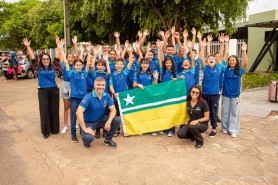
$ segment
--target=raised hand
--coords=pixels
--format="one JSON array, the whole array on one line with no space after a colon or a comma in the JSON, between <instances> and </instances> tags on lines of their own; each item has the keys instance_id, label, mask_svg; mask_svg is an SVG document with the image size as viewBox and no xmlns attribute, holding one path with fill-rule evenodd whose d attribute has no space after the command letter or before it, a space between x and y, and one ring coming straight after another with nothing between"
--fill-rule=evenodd
<instances>
[{"instance_id":1,"label":"raised hand","mask_svg":"<svg viewBox=\"0 0 278 185\"><path fill-rule=\"evenodd\" d=\"M114 36L117 38L119 38L120 34L119 32L114 32Z\"/></svg>"},{"instance_id":2,"label":"raised hand","mask_svg":"<svg viewBox=\"0 0 278 185\"><path fill-rule=\"evenodd\" d=\"M60 42L60 40L58 36L56 34L55 37L56 47Z\"/></svg>"},{"instance_id":3,"label":"raised hand","mask_svg":"<svg viewBox=\"0 0 278 185\"><path fill-rule=\"evenodd\" d=\"M224 39L225 39L224 33L221 33L218 37L218 39L220 43L224 43Z\"/></svg>"},{"instance_id":4,"label":"raised hand","mask_svg":"<svg viewBox=\"0 0 278 185\"><path fill-rule=\"evenodd\" d=\"M81 44L79 45L79 49L82 53L84 50L83 44Z\"/></svg>"},{"instance_id":5,"label":"raised hand","mask_svg":"<svg viewBox=\"0 0 278 185\"><path fill-rule=\"evenodd\" d=\"M205 37L202 42L203 47L207 46L207 42Z\"/></svg>"},{"instance_id":6,"label":"raised hand","mask_svg":"<svg viewBox=\"0 0 278 185\"><path fill-rule=\"evenodd\" d=\"M247 45L244 41L241 47L241 50L244 52L248 51L247 50Z\"/></svg>"},{"instance_id":7,"label":"raised hand","mask_svg":"<svg viewBox=\"0 0 278 185\"><path fill-rule=\"evenodd\" d=\"M199 30L197 33L197 37L199 41L200 40L202 39L202 36Z\"/></svg>"},{"instance_id":8,"label":"raised hand","mask_svg":"<svg viewBox=\"0 0 278 185\"><path fill-rule=\"evenodd\" d=\"M77 44L77 36L74 36L72 39L73 44Z\"/></svg>"},{"instance_id":9,"label":"raised hand","mask_svg":"<svg viewBox=\"0 0 278 185\"><path fill-rule=\"evenodd\" d=\"M138 87L142 90L144 90L144 86L141 84L137 84Z\"/></svg>"},{"instance_id":10,"label":"raised hand","mask_svg":"<svg viewBox=\"0 0 278 185\"><path fill-rule=\"evenodd\" d=\"M146 36L150 33L149 32L146 28L146 30L144 30L143 35Z\"/></svg>"},{"instance_id":11,"label":"raised hand","mask_svg":"<svg viewBox=\"0 0 278 185\"><path fill-rule=\"evenodd\" d=\"M175 38L178 39L180 38L180 33L179 32L175 32L174 35Z\"/></svg>"},{"instance_id":12,"label":"raised hand","mask_svg":"<svg viewBox=\"0 0 278 185\"><path fill-rule=\"evenodd\" d=\"M224 40L226 42L230 41L229 40L229 35L225 35Z\"/></svg>"},{"instance_id":13,"label":"raised hand","mask_svg":"<svg viewBox=\"0 0 278 185\"><path fill-rule=\"evenodd\" d=\"M163 31L159 31L159 35L162 37L166 36L165 35L165 33Z\"/></svg>"},{"instance_id":14,"label":"raised hand","mask_svg":"<svg viewBox=\"0 0 278 185\"><path fill-rule=\"evenodd\" d=\"M94 56L95 56L99 55L100 51L99 45L97 45L93 48Z\"/></svg>"},{"instance_id":15,"label":"raised hand","mask_svg":"<svg viewBox=\"0 0 278 185\"><path fill-rule=\"evenodd\" d=\"M108 60L109 55L108 52L104 52L103 54L103 58L105 61L109 61Z\"/></svg>"},{"instance_id":16,"label":"raised hand","mask_svg":"<svg viewBox=\"0 0 278 185\"><path fill-rule=\"evenodd\" d=\"M196 29L193 27L191 31L192 34L195 35L196 35Z\"/></svg>"},{"instance_id":17,"label":"raised hand","mask_svg":"<svg viewBox=\"0 0 278 185\"><path fill-rule=\"evenodd\" d=\"M125 48L128 48L129 46L129 41L127 39L125 42Z\"/></svg>"},{"instance_id":18,"label":"raised hand","mask_svg":"<svg viewBox=\"0 0 278 185\"><path fill-rule=\"evenodd\" d=\"M170 33L171 32L167 31L165 33L165 37L167 40L170 36Z\"/></svg>"},{"instance_id":19,"label":"raised hand","mask_svg":"<svg viewBox=\"0 0 278 185\"><path fill-rule=\"evenodd\" d=\"M92 49L92 46L90 42L88 42L86 46L87 52L90 53Z\"/></svg>"},{"instance_id":20,"label":"raised hand","mask_svg":"<svg viewBox=\"0 0 278 185\"><path fill-rule=\"evenodd\" d=\"M207 41L210 42L213 40L213 37L210 33L207 37Z\"/></svg>"},{"instance_id":21,"label":"raised hand","mask_svg":"<svg viewBox=\"0 0 278 185\"><path fill-rule=\"evenodd\" d=\"M192 44L191 40L188 40L187 42L187 46L188 48L192 48Z\"/></svg>"},{"instance_id":22,"label":"raised hand","mask_svg":"<svg viewBox=\"0 0 278 185\"><path fill-rule=\"evenodd\" d=\"M175 31L175 27L174 25L171 29L171 34L174 35Z\"/></svg>"},{"instance_id":23,"label":"raised hand","mask_svg":"<svg viewBox=\"0 0 278 185\"><path fill-rule=\"evenodd\" d=\"M57 46L58 48L62 50L65 43L65 40L63 39L62 38Z\"/></svg>"},{"instance_id":24,"label":"raised hand","mask_svg":"<svg viewBox=\"0 0 278 185\"><path fill-rule=\"evenodd\" d=\"M160 78L159 77L159 73L156 69L153 73L153 77L156 79Z\"/></svg>"},{"instance_id":25,"label":"raised hand","mask_svg":"<svg viewBox=\"0 0 278 185\"><path fill-rule=\"evenodd\" d=\"M139 29L137 36L138 34L138 37L142 37L142 33Z\"/></svg>"},{"instance_id":26,"label":"raised hand","mask_svg":"<svg viewBox=\"0 0 278 185\"><path fill-rule=\"evenodd\" d=\"M186 38L188 37L188 32L189 31L185 30L183 32L183 37Z\"/></svg>"},{"instance_id":27,"label":"raised hand","mask_svg":"<svg viewBox=\"0 0 278 185\"><path fill-rule=\"evenodd\" d=\"M157 38L156 44L158 48L162 47L162 42L158 39Z\"/></svg>"},{"instance_id":28,"label":"raised hand","mask_svg":"<svg viewBox=\"0 0 278 185\"><path fill-rule=\"evenodd\" d=\"M117 48L115 49L117 56L120 56L121 51L120 48Z\"/></svg>"},{"instance_id":29,"label":"raised hand","mask_svg":"<svg viewBox=\"0 0 278 185\"><path fill-rule=\"evenodd\" d=\"M29 42L27 38L23 38L22 40L22 44L23 44L27 47L29 47L31 43L31 39Z\"/></svg>"}]
</instances>

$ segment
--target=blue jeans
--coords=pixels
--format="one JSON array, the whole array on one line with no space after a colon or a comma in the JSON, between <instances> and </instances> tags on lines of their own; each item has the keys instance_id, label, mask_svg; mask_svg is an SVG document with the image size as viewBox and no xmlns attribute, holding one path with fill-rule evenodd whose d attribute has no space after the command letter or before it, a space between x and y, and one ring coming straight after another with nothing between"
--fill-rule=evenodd
<instances>
[{"instance_id":1,"label":"blue jeans","mask_svg":"<svg viewBox=\"0 0 278 185\"><path fill-rule=\"evenodd\" d=\"M226 131L232 134L238 134L240 129L240 102L239 98L231 98L223 96L222 97L222 131Z\"/></svg>"},{"instance_id":2,"label":"blue jeans","mask_svg":"<svg viewBox=\"0 0 278 185\"><path fill-rule=\"evenodd\" d=\"M77 118L76 113L78 107L82 100L82 98L70 98L70 103L71 119L71 134L72 136L76 136L76 122Z\"/></svg>"},{"instance_id":3,"label":"blue jeans","mask_svg":"<svg viewBox=\"0 0 278 185\"><path fill-rule=\"evenodd\" d=\"M105 139L106 140L112 140L113 136L116 132L116 131L120 125L121 122L120 117L117 116L116 115L112 121L110 129L108 133L106 134ZM109 117L109 115L104 115L101 119L93 123L91 123L85 122L87 128L89 127L93 130L95 131L96 129L103 128ZM81 131L82 139L84 144L88 144L94 141L94 136L83 131L83 130L81 127Z\"/></svg>"}]
</instances>

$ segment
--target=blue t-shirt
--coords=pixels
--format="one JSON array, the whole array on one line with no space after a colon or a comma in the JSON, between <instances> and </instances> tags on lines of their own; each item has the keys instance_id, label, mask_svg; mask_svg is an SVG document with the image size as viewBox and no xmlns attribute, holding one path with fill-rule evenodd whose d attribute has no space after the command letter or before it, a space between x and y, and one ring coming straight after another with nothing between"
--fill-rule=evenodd
<instances>
[{"instance_id":1,"label":"blue t-shirt","mask_svg":"<svg viewBox=\"0 0 278 185\"><path fill-rule=\"evenodd\" d=\"M161 67L160 70L161 78L161 82L164 82L173 80L174 77L172 71L167 69L166 70L164 75L163 72L163 67Z\"/></svg>"},{"instance_id":2,"label":"blue t-shirt","mask_svg":"<svg viewBox=\"0 0 278 185\"><path fill-rule=\"evenodd\" d=\"M184 70L178 74L178 78L180 78L182 76L186 77L184 79L186 87L187 95L188 97L189 93L189 92L191 88L191 87L195 85L195 80L194 76L195 72L195 68L193 67L189 67L191 68L187 71Z\"/></svg>"},{"instance_id":3,"label":"blue t-shirt","mask_svg":"<svg viewBox=\"0 0 278 185\"><path fill-rule=\"evenodd\" d=\"M70 82L70 80L67 74L66 68L64 62L62 62L61 65L63 77L63 80L67 82ZM70 69L73 70L73 65L69 65Z\"/></svg>"},{"instance_id":4,"label":"blue t-shirt","mask_svg":"<svg viewBox=\"0 0 278 185\"><path fill-rule=\"evenodd\" d=\"M11 55L11 59L13 63L14 66L18 66L18 63L15 58L17 58L17 54L14 52L12 52Z\"/></svg>"},{"instance_id":5,"label":"blue t-shirt","mask_svg":"<svg viewBox=\"0 0 278 185\"><path fill-rule=\"evenodd\" d=\"M220 73L224 70L223 65L218 64L214 64L216 65L212 68L211 68L207 65L205 65L202 69L204 73L204 75L202 85L202 94L207 95L212 95L219 94L220 89L219 86Z\"/></svg>"},{"instance_id":6,"label":"blue t-shirt","mask_svg":"<svg viewBox=\"0 0 278 185\"><path fill-rule=\"evenodd\" d=\"M38 77L38 88L46 88L57 87L56 80L55 82L56 73L56 69L52 66L51 70L45 69L44 69L41 67L40 67L37 69L36 69ZM40 63L39 65L41 65Z\"/></svg>"},{"instance_id":7,"label":"blue t-shirt","mask_svg":"<svg viewBox=\"0 0 278 185\"><path fill-rule=\"evenodd\" d=\"M87 87L86 78L88 77L88 73L86 71L82 71L78 72L75 70L71 70L67 71L68 76L70 80L70 84L71 90L70 97L73 98L83 98L87 93Z\"/></svg>"},{"instance_id":8,"label":"blue t-shirt","mask_svg":"<svg viewBox=\"0 0 278 185\"><path fill-rule=\"evenodd\" d=\"M89 93L84 97L79 106L80 106L85 110L84 113L84 121L87 123L93 123L99 120L104 116L107 109L109 107L114 105L113 101L110 95L104 92L102 94L102 98L100 99L98 98L96 93L94 89L91 93Z\"/></svg>"},{"instance_id":9,"label":"blue t-shirt","mask_svg":"<svg viewBox=\"0 0 278 185\"><path fill-rule=\"evenodd\" d=\"M128 75L130 71L126 68L125 68L121 71L123 72L118 73L116 70L115 72L111 74L109 82L110 87L112 85L114 89L115 93L116 93L128 90L127 81Z\"/></svg>"},{"instance_id":10,"label":"blue t-shirt","mask_svg":"<svg viewBox=\"0 0 278 185\"><path fill-rule=\"evenodd\" d=\"M88 77L86 79L87 89L91 90L94 89L94 81L93 72L91 68L89 68Z\"/></svg>"},{"instance_id":11,"label":"blue t-shirt","mask_svg":"<svg viewBox=\"0 0 278 185\"><path fill-rule=\"evenodd\" d=\"M144 86L148 86L153 84L151 83L155 81L155 79L152 74L149 74L144 71L140 71L142 72L138 75L135 75L134 80L134 82L138 82L136 83L141 84Z\"/></svg>"},{"instance_id":12,"label":"blue t-shirt","mask_svg":"<svg viewBox=\"0 0 278 185\"><path fill-rule=\"evenodd\" d=\"M220 74L219 84L219 88L222 89L223 85L224 76L224 72L222 70ZM226 66L227 63L226 62L223 58L222 61L222 65L225 66Z\"/></svg>"},{"instance_id":13,"label":"blue t-shirt","mask_svg":"<svg viewBox=\"0 0 278 185\"><path fill-rule=\"evenodd\" d=\"M110 61L109 57L108 59L109 65L111 73L111 74L115 72L116 68L115 65L116 64L116 60L112 62L113 61Z\"/></svg>"},{"instance_id":14,"label":"blue t-shirt","mask_svg":"<svg viewBox=\"0 0 278 185\"><path fill-rule=\"evenodd\" d=\"M245 72L245 70L243 70L240 66L239 75L235 75L234 73L234 69L233 68L229 68L225 66L224 69L225 69L224 74L223 91L222 95L226 97L232 98L236 98L239 97L240 93L241 83L241 78Z\"/></svg>"}]
</instances>

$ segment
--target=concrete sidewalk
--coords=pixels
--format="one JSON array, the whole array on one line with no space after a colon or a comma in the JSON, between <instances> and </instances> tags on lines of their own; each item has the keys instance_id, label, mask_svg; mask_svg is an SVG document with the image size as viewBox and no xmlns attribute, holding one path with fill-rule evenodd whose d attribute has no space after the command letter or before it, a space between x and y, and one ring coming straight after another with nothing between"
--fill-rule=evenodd
<instances>
[{"instance_id":1,"label":"concrete sidewalk","mask_svg":"<svg viewBox=\"0 0 278 185\"><path fill-rule=\"evenodd\" d=\"M268 97L268 85L267 87L263 87L252 89L244 90L241 95L241 111L240 109L241 115L246 115L255 116L263 118L267 117L271 111L278 111L278 103L273 103L269 102Z\"/></svg>"}]
</instances>

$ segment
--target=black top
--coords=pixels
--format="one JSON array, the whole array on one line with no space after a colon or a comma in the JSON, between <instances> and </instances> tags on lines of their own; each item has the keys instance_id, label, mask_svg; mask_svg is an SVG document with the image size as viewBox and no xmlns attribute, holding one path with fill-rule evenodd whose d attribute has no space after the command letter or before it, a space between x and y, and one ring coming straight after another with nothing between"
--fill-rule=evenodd
<instances>
[{"instance_id":1,"label":"black top","mask_svg":"<svg viewBox=\"0 0 278 185\"><path fill-rule=\"evenodd\" d=\"M191 106L191 102L189 101L187 104L187 111L189 115L190 119L189 122L191 122L191 121L200 119L204 117L204 113L209 111L209 109L208 105L206 101L199 100L194 107ZM208 124L208 121L204 121L206 122L202 122L200 123L204 123Z\"/></svg>"}]
</instances>

